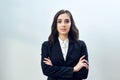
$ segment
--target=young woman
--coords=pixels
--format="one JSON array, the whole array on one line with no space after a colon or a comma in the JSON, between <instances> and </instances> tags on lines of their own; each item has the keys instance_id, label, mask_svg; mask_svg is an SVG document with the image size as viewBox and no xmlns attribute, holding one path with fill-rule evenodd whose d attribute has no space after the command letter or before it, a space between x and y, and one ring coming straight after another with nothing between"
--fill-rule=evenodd
<instances>
[{"instance_id":1,"label":"young woman","mask_svg":"<svg viewBox=\"0 0 120 80\"><path fill-rule=\"evenodd\" d=\"M89 66L88 63L88 55L86 45L84 41L80 40L78 40L79 34L79 32L75 24L72 16L70 12L71 11L65 10L62 10L58 11L54 17L54 19L51 28L51 33L48 39L48 41L46 41L42 44L41 55L41 64L44 75L48 76L47 80L79 80L86 79L88 75Z\"/></svg>"}]
</instances>

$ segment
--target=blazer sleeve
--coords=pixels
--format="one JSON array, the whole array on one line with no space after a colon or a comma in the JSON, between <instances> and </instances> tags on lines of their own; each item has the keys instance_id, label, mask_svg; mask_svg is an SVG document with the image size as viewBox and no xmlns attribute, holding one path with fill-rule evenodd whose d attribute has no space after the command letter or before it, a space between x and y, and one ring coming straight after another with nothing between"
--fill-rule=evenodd
<instances>
[{"instance_id":1,"label":"blazer sleeve","mask_svg":"<svg viewBox=\"0 0 120 80\"><path fill-rule=\"evenodd\" d=\"M57 66L53 65L54 66L47 65L43 62L44 58L50 57L49 56L49 51L50 53L49 49L49 45L48 40L46 43L45 41L42 45L41 54L41 62L42 70L44 75L56 78L71 78L73 75L73 67Z\"/></svg>"},{"instance_id":2,"label":"blazer sleeve","mask_svg":"<svg viewBox=\"0 0 120 80\"><path fill-rule=\"evenodd\" d=\"M88 72L89 70L83 67L80 71L75 73L74 76L79 79L86 79L88 75ZM85 55L85 59L88 61L88 54L86 45L84 41L79 41L79 44L83 46L81 46L82 50L81 52L83 57L84 54Z\"/></svg>"}]
</instances>

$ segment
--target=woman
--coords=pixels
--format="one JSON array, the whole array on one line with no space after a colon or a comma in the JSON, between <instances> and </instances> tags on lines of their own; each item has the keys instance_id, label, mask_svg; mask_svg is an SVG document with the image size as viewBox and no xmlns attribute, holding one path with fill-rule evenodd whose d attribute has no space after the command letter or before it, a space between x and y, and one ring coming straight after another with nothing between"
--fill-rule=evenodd
<instances>
[{"instance_id":1,"label":"woman","mask_svg":"<svg viewBox=\"0 0 120 80\"><path fill-rule=\"evenodd\" d=\"M79 80L86 79L88 75L88 67L89 69L88 60L88 55L86 46L84 41L80 40L78 40L79 34L79 33L78 29L77 29L72 16L70 12L71 11L65 10L61 10L57 12L54 18L51 28L51 33L48 39L48 41L46 41L42 44L41 57L41 64L44 75L48 76L47 80Z\"/></svg>"}]
</instances>

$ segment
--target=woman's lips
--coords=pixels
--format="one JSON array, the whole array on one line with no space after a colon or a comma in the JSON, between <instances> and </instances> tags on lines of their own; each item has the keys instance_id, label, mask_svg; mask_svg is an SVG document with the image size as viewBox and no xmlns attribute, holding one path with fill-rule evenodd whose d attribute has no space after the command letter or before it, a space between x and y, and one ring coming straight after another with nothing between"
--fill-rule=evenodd
<instances>
[{"instance_id":1,"label":"woman's lips","mask_svg":"<svg viewBox=\"0 0 120 80\"><path fill-rule=\"evenodd\" d=\"M67 30L65 29L61 29L61 31L65 32Z\"/></svg>"}]
</instances>

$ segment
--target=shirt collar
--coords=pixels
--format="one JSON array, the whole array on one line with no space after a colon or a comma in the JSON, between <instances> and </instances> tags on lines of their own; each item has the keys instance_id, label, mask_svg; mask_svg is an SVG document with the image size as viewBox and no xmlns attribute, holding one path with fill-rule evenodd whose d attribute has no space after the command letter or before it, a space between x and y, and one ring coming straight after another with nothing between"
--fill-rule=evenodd
<instances>
[{"instance_id":1,"label":"shirt collar","mask_svg":"<svg viewBox=\"0 0 120 80\"><path fill-rule=\"evenodd\" d=\"M58 39L61 45L62 44L68 44L69 43L69 39L64 40L64 41L59 38L61 37L58 37Z\"/></svg>"}]
</instances>

